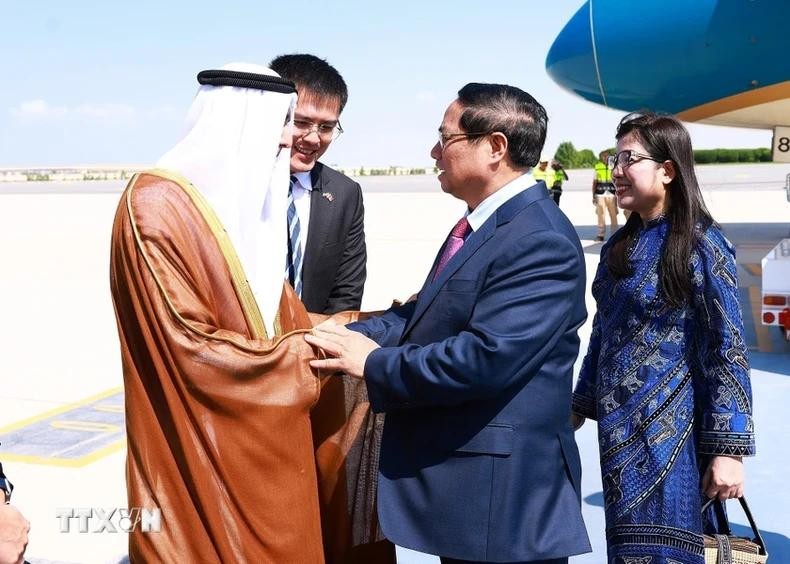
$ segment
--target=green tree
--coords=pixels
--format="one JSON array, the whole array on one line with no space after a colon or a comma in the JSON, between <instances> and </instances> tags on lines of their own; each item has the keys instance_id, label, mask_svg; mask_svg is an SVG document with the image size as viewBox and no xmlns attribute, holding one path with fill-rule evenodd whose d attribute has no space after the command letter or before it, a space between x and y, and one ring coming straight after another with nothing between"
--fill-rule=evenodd
<instances>
[{"instance_id":1,"label":"green tree","mask_svg":"<svg viewBox=\"0 0 790 564\"><path fill-rule=\"evenodd\" d=\"M716 150L704 149L698 149L693 151L695 163L700 164L706 164L714 162L716 158Z\"/></svg>"},{"instance_id":2,"label":"green tree","mask_svg":"<svg viewBox=\"0 0 790 564\"><path fill-rule=\"evenodd\" d=\"M578 155L573 143L569 141L564 141L558 146L554 156L554 159L560 162L565 168L575 168Z\"/></svg>"},{"instance_id":3,"label":"green tree","mask_svg":"<svg viewBox=\"0 0 790 564\"><path fill-rule=\"evenodd\" d=\"M728 163L737 162L738 153L737 150L722 148L717 149L717 162L722 163Z\"/></svg>"},{"instance_id":4,"label":"green tree","mask_svg":"<svg viewBox=\"0 0 790 564\"><path fill-rule=\"evenodd\" d=\"M577 153L577 160L575 164L575 168L592 168L598 159L597 155L590 149L583 149Z\"/></svg>"}]
</instances>

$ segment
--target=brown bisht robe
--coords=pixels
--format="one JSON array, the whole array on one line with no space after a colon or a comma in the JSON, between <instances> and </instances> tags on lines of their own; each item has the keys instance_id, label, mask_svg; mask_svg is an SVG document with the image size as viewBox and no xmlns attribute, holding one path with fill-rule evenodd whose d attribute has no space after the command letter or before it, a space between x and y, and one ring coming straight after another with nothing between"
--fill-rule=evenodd
<instances>
[{"instance_id":1,"label":"brown bisht robe","mask_svg":"<svg viewBox=\"0 0 790 564\"><path fill-rule=\"evenodd\" d=\"M229 239L207 202L186 180L161 170L135 175L122 196L113 226L111 256L111 286L120 336L124 375L128 445L127 476L129 507L161 508L161 533L134 531L130 536L131 562L309 563L394 562L394 546L382 539L375 510L375 490L381 418L371 413L362 381L318 374L307 362L316 356L301 334L312 326L304 307L286 283L283 291L275 336L268 339L257 305ZM339 314L338 322L352 321L356 314Z\"/></svg>"}]
</instances>

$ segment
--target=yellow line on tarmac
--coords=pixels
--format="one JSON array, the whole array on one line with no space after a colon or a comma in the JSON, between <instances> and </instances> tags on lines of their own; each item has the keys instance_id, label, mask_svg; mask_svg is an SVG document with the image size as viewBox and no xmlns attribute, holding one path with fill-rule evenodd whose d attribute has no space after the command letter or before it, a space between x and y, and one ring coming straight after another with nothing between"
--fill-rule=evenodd
<instances>
[{"instance_id":1,"label":"yellow line on tarmac","mask_svg":"<svg viewBox=\"0 0 790 564\"><path fill-rule=\"evenodd\" d=\"M2 452L2 460L63 467L81 467L96 461L103 457L118 451L126 446L126 438L124 437L93 452L78 458L63 458L16 454L9 452ZM81 400L58 407L0 428L0 434L5 434L90 404L100 400L123 392L123 387L116 387ZM111 404L104 404L96 407L101 411L116 412L122 412L124 408ZM53 421L52 426L58 428L72 428L76 422L60 421ZM100 430L107 432L112 431L108 426ZM116 425L112 425L113 429L118 429ZM99 429L89 429L95 432ZM86 428L82 430L90 430Z\"/></svg>"},{"instance_id":2,"label":"yellow line on tarmac","mask_svg":"<svg viewBox=\"0 0 790 564\"><path fill-rule=\"evenodd\" d=\"M67 404L47 411L31 417L11 424L5 427L0 428L0 434L4 434L13 431L31 424L36 423L56 415L58 415L89 404L101 399L117 394L123 391L123 387L117 387L79 401Z\"/></svg>"},{"instance_id":3,"label":"yellow line on tarmac","mask_svg":"<svg viewBox=\"0 0 790 564\"><path fill-rule=\"evenodd\" d=\"M94 410L103 412L116 413L124 413L124 405L119 405L104 404L100 405L94 406Z\"/></svg>"},{"instance_id":4,"label":"yellow line on tarmac","mask_svg":"<svg viewBox=\"0 0 790 564\"><path fill-rule=\"evenodd\" d=\"M73 459L61 458L54 458L30 455L21 455L10 453L3 453L2 456L3 461L9 461L64 467L80 467L85 466L103 457L118 451L124 447L126 443L125 438L106 446L88 455Z\"/></svg>"},{"instance_id":5,"label":"yellow line on tarmac","mask_svg":"<svg viewBox=\"0 0 790 564\"><path fill-rule=\"evenodd\" d=\"M61 429L78 431L82 431L94 433L114 433L120 431L121 427L117 425L105 423L89 421L80 421L56 420L50 423L50 426L57 429Z\"/></svg>"},{"instance_id":6,"label":"yellow line on tarmac","mask_svg":"<svg viewBox=\"0 0 790 564\"><path fill-rule=\"evenodd\" d=\"M762 325L762 298L761 289L757 286L751 286L747 289L749 290L750 301L754 323L758 347L759 352L772 352L772 345L769 333L771 327Z\"/></svg>"}]
</instances>

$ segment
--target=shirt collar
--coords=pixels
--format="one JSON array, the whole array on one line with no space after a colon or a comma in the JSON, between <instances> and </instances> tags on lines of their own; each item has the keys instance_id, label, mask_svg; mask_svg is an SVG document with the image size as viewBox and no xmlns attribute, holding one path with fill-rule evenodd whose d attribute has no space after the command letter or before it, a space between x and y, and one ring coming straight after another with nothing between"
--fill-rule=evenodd
<instances>
[{"instance_id":1,"label":"shirt collar","mask_svg":"<svg viewBox=\"0 0 790 564\"><path fill-rule=\"evenodd\" d=\"M506 184L485 199L471 212L467 211L467 219L473 231L477 231L494 212L503 204L508 200L525 189L535 184L533 176L529 173L525 173Z\"/></svg>"},{"instance_id":2,"label":"shirt collar","mask_svg":"<svg viewBox=\"0 0 790 564\"><path fill-rule=\"evenodd\" d=\"M292 175L297 178L300 186L304 189L312 192L313 188L310 170L306 172L297 172Z\"/></svg>"}]
</instances>

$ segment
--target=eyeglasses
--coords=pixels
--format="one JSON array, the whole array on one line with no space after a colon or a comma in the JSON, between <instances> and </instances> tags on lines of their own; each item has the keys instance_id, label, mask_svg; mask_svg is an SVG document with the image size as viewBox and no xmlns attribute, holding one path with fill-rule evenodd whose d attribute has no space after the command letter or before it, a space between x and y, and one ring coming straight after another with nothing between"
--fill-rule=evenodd
<instances>
[{"instance_id":1,"label":"eyeglasses","mask_svg":"<svg viewBox=\"0 0 790 564\"><path fill-rule=\"evenodd\" d=\"M614 169L619 165L624 169L641 160L649 160L660 163L665 161L648 155L631 150L623 150L613 156L609 156L607 160L607 164L610 169Z\"/></svg>"},{"instance_id":2,"label":"eyeglasses","mask_svg":"<svg viewBox=\"0 0 790 564\"><path fill-rule=\"evenodd\" d=\"M339 122L335 123L323 123L317 124L308 120L294 119L293 124L294 130L298 133L299 137L306 137L315 131L322 141L331 141L337 138L343 131Z\"/></svg>"},{"instance_id":3,"label":"eyeglasses","mask_svg":"<svg viewBox=\"0 0 790 564\"><path fill-rule=\"evenodd\" d=\"M457 133L447 134L440 131L438 134L438 141L440 149L444 149L448 143L450 141L454 138L471 138L484 136L490 134L490 132L479 132L461 133Z\"/></svg>"}]
</instances>

